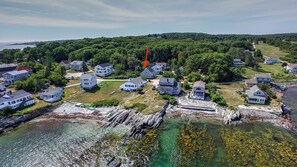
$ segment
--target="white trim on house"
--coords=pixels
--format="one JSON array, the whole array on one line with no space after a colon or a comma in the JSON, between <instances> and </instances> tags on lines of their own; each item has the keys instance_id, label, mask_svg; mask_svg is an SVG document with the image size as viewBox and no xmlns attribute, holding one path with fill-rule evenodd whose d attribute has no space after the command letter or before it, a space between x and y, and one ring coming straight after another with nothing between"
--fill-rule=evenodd
<instances>
[{"instance_id":1,"label":"white trim on house","mask_svg":"<svg viewBox=\"0 0 297 167\"><path fill-rule=\"evenodd\" d=\"M112 75L113 71L113 65L109 63L102 63L104 64L100 64L94 67L94 70L96 75L101 77L105 77L111 75Z\"/></svg>"},{"instance_id":2,"label":"white trim on house","mask_svg":"<svg viewBox=\"0 0 297 167\"><path fill-rule=\"evenodd\" d=\"M62 99L63 91L63 89L61 88L56 88L52 89L46 90L43 92L39 93L39 95L40 99L41 99L47 102L52 103L59 101Z\"/></svg>"},{"instance_id":3,"label":"white trim on house","mask_svg":"<svg viewBox=\"0 0 297 167\"><path fill-rule=\"evenodd\" d=\"M5 85L11 85L15 83L17 81L21 80L25 78L27 78L31 75L30 74L27 70L21 70L19 71L13 71L7 72L3 74L4 82Z\"/></svg>"},{"instance_id":4,"label":"white trim on house","mask_svg":"<svg viewBox=\"0 0 297 167\"><path fill-rule=\"evenodd\" d=\"M97 79L95 75L91 74L82 74L80 78L81 87L84 89L88 89L89 90L95 87L96 85L97 87Z\"/></svg>"},{"instance_id":5,"label":"white trim on house","mask_svg":"<svg viewBox=\"0 0 297 167\"><path fill-rule=\"evenodd\" d=\"M297 74L297 64L289 64L284 68L289 72L295 74Z\"/></svg>"},{"instance_id":6,"label":"white trim on house","mask_svg":"<svg viewBox=\"0 0 297 167\"><path fill-rule=\"evenodd\" d=\"M13 92L8 92L0 98L0 110L5 108L8 107L12 109L14 109L19 108L22 104L22 106L26 107L30 105L35 104L35 101L31 94L23 90L19 90L21 91Z\"/></svg>"},{"instance_id":7,"label":"white trim on house","mask_svg":"<svg viewBox=\"0 0 297 167\"><path fill-rule=\"evenodd\" d=\"M130 79L126 82L120 86L120 90L124 91L133 92L131 91L136 91L138 89L142 87L144 87L144 86L146 83L146 81L143 81L139 76L138 78L134 78Z\"/></svg>"},{"instance_id":8,"label":"white trim on house","mask_svg":"<svg viewBox=\"0 0 297 167\"><path fill-rule=\"evenodd\" d=\"M247 99L248 103L253 104L265 104L267 99L268 99L268 95L266 93L259 89L257 85L254 85L254 86L247 90L246 89Z\"/></svg>"}]
</instances>

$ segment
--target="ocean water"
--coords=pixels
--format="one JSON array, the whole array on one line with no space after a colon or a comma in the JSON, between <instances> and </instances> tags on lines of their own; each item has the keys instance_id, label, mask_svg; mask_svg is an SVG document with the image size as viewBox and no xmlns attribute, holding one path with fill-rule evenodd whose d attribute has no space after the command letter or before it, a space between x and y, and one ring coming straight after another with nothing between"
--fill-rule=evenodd
<instances>
[{"instance_id":1,"label":"ocean water","mask_svg":"<svg viewBox=\"0 0 297 167\"><path fill-rule=\"evenodd\" d=\"M21 49L21 50L27 47L35 47L35 45L11 45L15 43L0 43L0 51L1 51L5 49Z\"/></svg>"},{"instance_id":2,"label":"ocean water","mask_svg":"<svg viewBox=\"0 0 297 167\"><path fill-rule=\"evenodd\" d=\"M230 166L230 146L228 151L222 135L230 133L231 137L227 140L234 142L239 142L234 146L241 145L234 151L240 151L236 155L240 154L241 150L245 151L250 149L250 145L261 150L267 147L271 147L278 151L283 151L282 154L287 154L286 150L280 150L284 148L288 149L291 148L295 154L289 153L285 157L295 158L296 162L290 162L286 165L281 166L297 166L297 136L286 130L272 125L268 123L257 123L243 124L233 127L225 125L220 121L205 119L190 119L172 118L166 117L164 122L158 130L158 147L156 147L155 154L149 157L150 163L145 166L154 167L167 167L184 166L180 164L183 157L178 149L182 143L180 137L184 127L191 126L195 132L200 132L203 128L208 130L204 133L208 138L203 137L189 143L201 141L201 147L206 146L211 143L210 147L205 149L201 152L194 152L196 158L188 159L198 164L193 166ZM101 128L97 123L90 121L49 120L41 120L37 119L26 123L6 133L0 135L0 167L30 167L35 166L39 167L62 166L88 166L87 163L77 163L83 161L90 161L80 158L106 134L111 132ZM295 122L297 117L296 106L296 95L297 89L294 88L287 91L284 99L285 103L290 105L295 110L294 115ZM207 162L201 161L198 157L203 153L211 152L211 146L215 149L213 157ZM249 159L249 155L261 155L266 152L261 152L256 149L251 152L245 152L241 158ZM113 133L124 134L126 130L115 129ZM269 149L270 155L277 157L280 155L275 155ZM185 150L191 152L192 147L189 147ZM243 135L247 135L242 139L237 139ZM232 166L248 166L243 164ZM280 161L285 161L283 157Z\"/></svg>"},{"instance_id":3,"label":"ocean water","mask_svg":"<svg viewBox=\"0 0 297 167\"><path fill-rule=\"evenodd\" d=\"M42 167L53 166L69 166L73 165L83 152L92 146L104 133L95 122L72 122L61 120L48 120L46 121L30 122L20 126L7 133L0 135L0 167L18 167L20 166L25 167L38 166Z\"/></svg>"},{"instance_id":4,"label":"ocean water","mask_svg":"<svg viewBox=\"0 0 297 167\"><path fill-rule=\"evenodd\" d=\"M292 109L292 116L293 122L297 127L297 88L288 88L290 89L286 90L285 95L283 99L284 104L285 104L291 107Z\"/></svg>"},{"instance_id":5,"label":"ocean water","mask_svg":"<svg viewBox=\"0 0 297 167\"><path fill-rule=\"evenodd\" d=\"M254 145L255 147L264 148L270 146L270 142L274 142L275 145L281 144L283 141L287 141L293 145L293 152L297 150L297 136L288 131L281 128L275 127L269 123L258 123L242 124L238 126L234 127L222 124L220 121L207 120L201 119L203 120L183 120L179 118L167 118L163 125L163 129L160 131L159 142L159 148L156 152L156 154L151 157L151 163L147 166L154 167L165 167L188 166L202 166L219 167L240 166L246 166L246 164L240 162L240 157L239 160L239 164L235 165L228 162L228 150L225 145L221 135L225 133L224 130L230 130L232 134L233 132L236 133L239 131L243 132L244 134L248 134L245 140L249 140L251 146ZM180 163L182 155L178 153L177 148L180 132L183 127L188 125L192 126L196 132L206 127L207 131L206 134L212 137L214 142L214 155L211 160L205 162L199 159L198 155L203 153L207 153L209 151L207 149L201 152L195 152L196 157L192 159L189 158L189 161L198 162L194 165L184 165ZM264 142L257 140L253 141L253 137L266 138L267 135L268 140ZM246 149L250 149L248 143L244 143L243 148L238 147L238 151ZM241 156L251 160L251 162L253 158L248 156L248 152L242 155ZM191 147L185 148L185 152L191 152ZM241 140L237 140L237 145L239 145L244 141L240 139ZM288 166L297 166L297 160L293 164ZM256 151L251 154L253 155L262 153ZM209 140L203 140L202 143L206 144ZM276 156L279 156L272 153L271 157ZM227 140L232 140L237 136L232 136L234 137ZM297 158L297 152L294 156ZM190 142L194 142L192 139ZM234 142L234 148L236 145ZM185 157L186 159L189 157Z\"/></svg>"}]
</instances>

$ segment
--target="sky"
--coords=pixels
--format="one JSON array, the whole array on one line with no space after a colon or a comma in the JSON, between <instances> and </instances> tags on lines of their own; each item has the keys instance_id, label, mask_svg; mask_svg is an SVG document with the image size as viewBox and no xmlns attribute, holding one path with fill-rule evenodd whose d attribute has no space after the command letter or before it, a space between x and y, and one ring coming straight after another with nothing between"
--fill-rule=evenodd
<instances>
[{"instance_id":1,"label":"sky","mask_svg":"<svg viewBox=\"0 0 297 167\"><path fill-rule=\"evenodd\" d=\"M261 34L288 33L297 32L297 0L0 0L0 42L38 41L51 40L88 38L102 37L129 36L142 35L171 32L198 32L214 34Z\"/></svg>"}]
</instances>

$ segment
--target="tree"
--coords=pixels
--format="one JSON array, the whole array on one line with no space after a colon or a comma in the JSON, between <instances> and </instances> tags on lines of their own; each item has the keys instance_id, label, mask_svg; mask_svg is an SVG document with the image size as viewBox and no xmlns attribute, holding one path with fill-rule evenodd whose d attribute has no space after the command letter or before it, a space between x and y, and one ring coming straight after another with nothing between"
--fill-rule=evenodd
<instances>
[{"instance_id":1,"label":"tree","mask_svg":"<svg viewBox=\"0 0 297 167\"><path fill-rule=\"evenodd\" d=\"M191 88L188 82L186 80L183 84L183 88L186 90L192 89Z\"/></svg>"},{"instance_id":2,"label":"tree","mask_svg":"<svg viewBox=\"0 0 297 167\"><path fill-rule=\"evenodd\" d=\"M55 62L59 62L63 60L68 60L67 51L65 48L66 47L60 46L56 48L53 50L53 58L57 61Z\"/></svg>"},{"instance_id":3,"label":"tree","mask_svg":"<svg viewBox=\"0 0 297 167\"><path fill-rule=\"evenodd\" d=\"M54 84L56 86L65 86L67 84L67 80L61 75L59 73L53 72L52 72L49 78L49 79L53 85Z\"/></svg>"},{"instance_id":4,"label":"tree","mask_svg":"<svg viewBox=\"0 0 297 167\"><path fill-rule=\"evenodd\" d=\"M177 78L177 76L172 72L168 71L164 71L162 76L166 78Z\"/></svg>"},{"instance_id":5,"label":"tree","mask_svg":"<svg viewBox=\"0 0 297 167\"><path fill-rule=\"evenodd\" d=\"M85 62L83 62L82 66L83 72L87 72L89 70Z\"/></svg>"},{"instance_id":6,"label":"tree","mask_svg":"<svg viewBox=\"0 0 297 167\"><path fill-rule=\"evenodd\" d=\"M188 76L188 80L191 82L195 82L201 80L201 78L202 78L200 74L197 73L199 72L191 72Z\"/></svg>"}]
</instances>

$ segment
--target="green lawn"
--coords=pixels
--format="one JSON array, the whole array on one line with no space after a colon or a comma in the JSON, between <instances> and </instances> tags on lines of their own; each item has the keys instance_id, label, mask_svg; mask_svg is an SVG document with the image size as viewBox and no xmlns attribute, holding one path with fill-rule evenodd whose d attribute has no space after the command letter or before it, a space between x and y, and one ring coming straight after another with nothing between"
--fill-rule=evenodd
<instances>
[{"instance_id":1,"label":"green lawn","mask_svg":"<svg viewBox=\"0 0 297 167\"><path fill-rule=\"evenodd\" d=\"M260 66L262 70L268 73L271 73L275 75L278 74L283 74L285 73L282 66L281 67L281 63L277 63L272 65L267 65L263 63L259 63Z\"/></svg>"},{"instance_id":2,"label":"green lawn","mask_svg":"<svg viewBox=\"0 0 297 167\"><path fill-rule=\"evenodd\" d=\"M238 82L236 83L220 85L217 85L218 91L224 98L225 99L228 106L235 107L239 105L244 105L245 103L244 98L240 95L235 91L242 91L243 89L243 83L238 83Z\"/></svg>"},{"instance_id":3,"label":"green lawn","mask_svg":"<svg viewBox=\"0 0 297 167\"><path fill-rule=\"evenodd\" d=\"M281 63L279 63L271 65L267 65L263 63L259 63L260 68L256 69L248 68L243 68L245 69L245 73L243 75L244 78L253 78L255 74L266 73L271 73L274 82L281 82L296 81L297 79L297 77L289 74L284 71L282 65L281 67Z\"/></svg>"},{"instance_id":4,"label":"green lawn","mask_svg":"<svg viewBox=\"0 0 297 167\"><path fill-rule=\"evenodd\" d=\"M262 54L265 56L269 57L278 58L283 57L289 53L286 53L280 50L280 48L276 47L266 44L262 44L260 45L256 45L256 48L260 50L261 50Z\"/></svg>"},{"instance_id":5,"label":"green lawn","mask_svg":"<svg viewBox=\"0 0 297 167\"><path fill-rule=\"evenodd\" d=\"M100 87L97 91L87 92L81 90L80 86L77 86L65 89L65 94L64 101L79 102L89 104L90 104L96 101L103 100L109 100L116 99L120 101L120 106L125 107L130 107L134 105L135 104L140 103L144 104L148 107L142 111L141 112L145 114L154 113L160 111L166 102L166 101L162 99L160 95L155 91L151 90L151 86L149 85L145 86L143 90L144 94L140 94L137 92L130 92L120 91L119 88L124 82L113 82L107 81L109 82L104 82L100 83L99 87ZM114 92L113 94L111 93Z\"/></svg>"}]
</instances>

